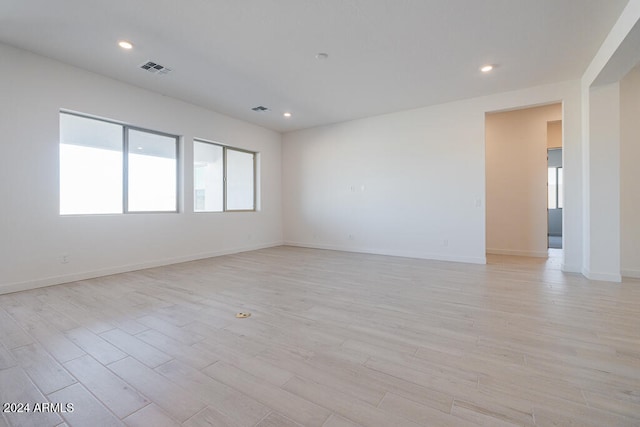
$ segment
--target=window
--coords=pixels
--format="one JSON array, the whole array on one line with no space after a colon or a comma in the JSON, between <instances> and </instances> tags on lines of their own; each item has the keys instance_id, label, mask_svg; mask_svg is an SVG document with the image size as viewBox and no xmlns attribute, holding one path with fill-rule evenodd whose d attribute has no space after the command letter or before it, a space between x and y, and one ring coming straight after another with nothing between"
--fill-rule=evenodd
<instances>
[{"instance_id":1,"label":"window","mask_svg":"<svg viewBox=\"0 0 640 427\"><path fill-rule=\"evenodd\" d=\"M194 141L194 212L250 211L255 210L255 163L256 153L202 141Z\"/></svg>"},{"instance_id":2,"label":"window","mask_svg":"<svg viewBox=\"0 0 640 427\"><path fill-rule=\"evenodd\" d=\"M194 141L194 187L195 191L194 198L194 210L197 212L219 212L223 211L224 199L224 186L223 147L213 144Z\"/></svg>"},{"instance_id":3,"label":"window","mask_svg":"<svg viewBox=\"0 0 640 427\"><path fill-rule=\"evenodd\" d=\"M123 129L121 125L95 120L90 120L70 114L60 114L60 214L102 214L121 213L123 209L123 160L122 145Z\"/></svg>"},{"instance_id":4,"label":"window","mask_svg":"<svg viewBox=\"0 0 640 427\"><path fill-rule=\"evenodd\" d=\"M563 209L563 167L548 167L548 209Z\"/></svg>"},{"instance_id":5,"label":"window","mask_svg":"<svg viewBox=\"0 0 640 427\"><path fill-rule=\"evenodd\" d=\"M178 137L63 112L60 116L60 214L107 214L137 212L177 212L177 162Z\"/></svg>"},{"instance_id":6,"label":"window","mask_svg":"<svg viewBox=\"0 0 640 427\"><path fill-rule=\"evenodd\" d=\"M128 181L127 204L129 212L177 211L177 137L168 136L135 129L127 129L128 135L128 156L127 169Z\"/></svg>"},{"instance_id":7,"label":"window","mask_svg":"<svg viewBox=\"0 0 640 427\"><path fill-rule=\"evenodd\" d=\"M234 149L226 149L226 192L226 210L254 210L254 172L255 168L254 163L255 154Z\"/></svg>"}]
</instances>

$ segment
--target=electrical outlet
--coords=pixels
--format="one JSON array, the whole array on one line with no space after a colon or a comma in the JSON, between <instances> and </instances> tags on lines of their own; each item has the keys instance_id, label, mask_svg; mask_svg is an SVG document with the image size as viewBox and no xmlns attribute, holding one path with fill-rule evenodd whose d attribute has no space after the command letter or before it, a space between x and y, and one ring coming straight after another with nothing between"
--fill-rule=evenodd
<instances>
[{"instance_id":1,"label":"electrical outlet","mask_svg":"<svg viewBox=\"0 0 640 427\"><path fill-rule=\"evenodd\" d=\"M353 234L349 234L348 237L349 240L355 240L355 236Z\"/></svg>"},{"instance_id":2,"label":"electrical outlet","mask_svg":"<svg viewBox=\"0 0 640 427\"><path fill-rule=\"evenodd\" d=\"M444 239L442 245L443 247L447 247L449 246L449 242L448 239Z\"/></svg>"},{"instance_id":3,"label":"electrical outlet","mask_svg":"<svg viewBox=\"0 0 640 427\"><path fill-rule=\"evenodd\" d=\"M70 258L69 254L67 253L63 253L60 258L60 262L63 264L66 264L70 262L69 258Z\"/></svg>"}]
</instances>

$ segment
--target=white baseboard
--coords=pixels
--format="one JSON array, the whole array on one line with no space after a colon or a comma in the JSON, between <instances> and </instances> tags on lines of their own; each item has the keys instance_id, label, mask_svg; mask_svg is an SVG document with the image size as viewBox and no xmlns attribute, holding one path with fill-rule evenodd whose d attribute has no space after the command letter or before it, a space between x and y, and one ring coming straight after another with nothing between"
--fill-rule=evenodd
<instances>
[{"instance_id":1,"label":"white baseboard","mask_svg":"<svg viewBox=\"0 0 640 427\"><path fill-rule=\"evenodd\" d=\"M626 270L622 270L621 273L623 277L636 278L640 278L640 270L624 269Z\"/></svg>"},{"instance_id":2,"label":"white baseboard","mask_svg":"<svg viewBox=\"0 0 640 427\"><path fill-rule=\"evenodd\" d=\"M232 254L279 246L282 246L283 242L275 242L271 243L233 248L211 252L202 253L134 264L124 265L102 269L49 277L21 282L0 285L0 295L9 293L16 292L83 280L99 277L145 269L215 257Z\"/></svg>"},{"instance_id":3,"label":"white baseboard","mask_svg":"<svg viewBox=\"0 0 640 427\"><path fill-rule=\"evenodd\" d=\"M587 269L582 269L582 273L587 279L597 281L602 281L620 283L622 280L622 275L614 273L609 273L593 272Z\"/></svg>"},{"instance_id":4,"label":"white baseboard","mask_svg":"<svg viewBox=\"0 0 640 427\"><path fill-rule=\"evenodd\" d=\"M290 241L285 241L284 245L296 247L301 247L315 249L319 249L358 253L362 253L378 255L391 256L420 259L477 264L486 264L486 257L476 257L460 256L444 254L425 253L412 251L403 251L385 250L366 248L351 248L342 246Z\"/></svg>"},{"instance_id":5,"label":"white baseboard","mask_svg":"<svg viewBox=\"0 0 640 427\"><path fill-rule=\"evenodd\" d=\"M487 248L486 250L487 254L501 255L520 256L532 257L547 258L549 253L546 251L527 251L504 249L499 249Z\"/></svg>"},{"instance_id":6,"label":"white baseboard","mask_svg":"<svg viewBox=\"0 0 640 427\"><path fill-rule=\"evenodd\" d=\"M582 270L581 266L574 265L562 264L560 269L564 272L569 273L575 273L582 274Z\"/></svg>"}]
</instances>

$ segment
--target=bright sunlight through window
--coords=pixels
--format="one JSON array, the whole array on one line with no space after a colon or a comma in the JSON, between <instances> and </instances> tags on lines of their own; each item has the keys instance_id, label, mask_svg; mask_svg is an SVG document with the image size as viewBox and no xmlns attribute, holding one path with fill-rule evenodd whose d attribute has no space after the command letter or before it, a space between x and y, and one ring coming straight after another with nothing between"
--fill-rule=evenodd
<instances>
[{"instance_id":1,"label":"bright sunlight through window","mask_svg":"<svg viewBox=\"0 0 640 427\"><path fill-rule=\"evenodd\" d=\"M114 214L130 212L177 212L177 137L146 130L136 129L123 125L62 112L60 118L60 215L87 214Z\"/></svg>"}]
</instances>

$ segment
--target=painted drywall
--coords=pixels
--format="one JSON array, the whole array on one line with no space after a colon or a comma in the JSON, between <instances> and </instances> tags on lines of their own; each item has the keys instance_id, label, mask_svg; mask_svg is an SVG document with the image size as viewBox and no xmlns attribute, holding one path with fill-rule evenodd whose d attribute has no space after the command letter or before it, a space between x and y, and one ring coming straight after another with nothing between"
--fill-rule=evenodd
<instances>
[{"instance_id":1,"label":"painted drywall","mask_svg":"<svg viewBox=\"0 0 640 427\"><path fill-rule=\"evenodd\" d=\"M620 83L620 101L621 109L620 114L621 124L620 147L620 172L621 254L621 264L622 276L640 277L640 166L640 97L640 66L636 66Z\"/></svg>"},{"instance_id":2,"label":"painted drywall","mask_svg":"<svg viewBox=\"0 0 640 427\"><path fill-rule=\"evenodd\" d=\"M562 120L557 120L553 121L547 123L547 148L562 148Z\"/></svg>"},{"instance_id":3,"label":"painted drywall","mask_svg":"<svg viewBox=\"0 0 640 427\"><path fill-rule=\"evenodd\" d=\"M484 254L476 250L476 243L483 240L482 231L484 189L481 181L473 178L483 174L482 165L474 160L483 157L482 145L470 146L465 142L473 138L473 133L482 130L482 122L463 117L469 126L456 126L456 105L448 105L426 111L418 110L302 132L285 137L284 163L286 242L425 258L453 259L471 262L484 262Z\"/></svg>"},{"instance_id":4,"label":"painted drywall","mask_svg":"<svg viewBox=\"0 0 640 427\"><path fill-rule=\"evenodd\" d=\"M587 186L589 214L588 231L590 243L584 248L589 257L589 262L585 264L585 276L595 280L621 281L620 268L620 83L615 83L607 85L589 88L589 181Z\"/></svg>"},{"instance_id":5,"label":"painted drywall","mask_svg":"<svg viewBox=\"0 0 640 427\"><path fill-rule=\"evenodd\" d=\"M490 114L486 115L486 189L487 201L486 236L488 253L526 256L547 257L547 122L562 119L562 104L555 104L546 106Z\"/></svg>"},{"instance_id":6,"label":"painted drywall","mask_svg":"<svg viewBox=\"0 0 640 427\"><path fill-rule=\"evenodd\" d=\"M640 0L630 0L607 36L581 78L582 167L582 241L584 249L582 253L582 274L591 279L612 281L621 282L620 235L620 219L621 215L620 196L620 81L639 61L637 42L640 37ZM607 153L607 143L612 145L611 151ZM565 150L565 167L567 155ZM613 86L605 86L613 82Z\"/></svg>"},{"instance_id":7,"label":"painted drywall","mask_svg":"<svg viewBox=\"0 0 640 427\"><path fill-rule=\"evenodd\" d=\"M281 134L167 97L131 86L1 44L2 76L0 80L0 127L3 139L0 160L0 198L2 205L0 216L0 293L152 266L281 244L282 240L281 183ZM182 212L178 214L148 214L81 216L59 216L58 163L59 109L71 110L182 136L182 171L191 171L193 137L202 138L259 152L260 211L245 213L193 213L192 174L186 173L182 184ZM68 256L69 263L61 263L63 253ZM150 75L149 78L171 78Z\"/></svg>"},{"instance_id":8,"label":"painted drywall","mask_svg":"<svg viewBox=\"0 0 640 427\"><path fill-rule=\"evenodd\" d=\"M640 0L629 0L623 11L582 76L581 81L583 90L592 86L616 82L626 75L640 60L640 52L637 48L637 42L640 31ZM583 96L583 101L588 101L588 96Z\"/></svg>"},{"instance_id":9,"label":"painted drywall","mask_svg":"<svg viewBox=\"0 0 640 427\"><path fill-rule=\"evenodd\" d=\"M380 116L284 134L283 142L283 205L285 242L293 245L469 262L485 263L485 113L563 101L564 139L566 143L567 205L566 246L564 268L568 271L579 271L581 255L580 132L580 82L571 81ZM546 135L542 140L544 150Z\"/></svg>"}]
</instances>

